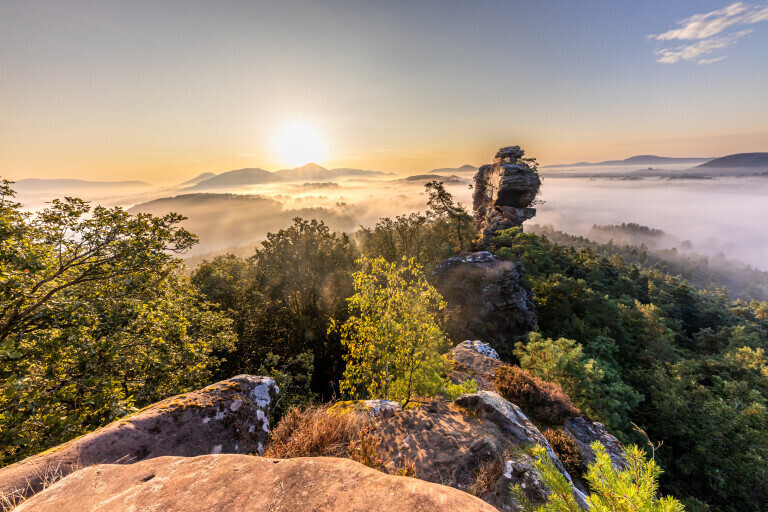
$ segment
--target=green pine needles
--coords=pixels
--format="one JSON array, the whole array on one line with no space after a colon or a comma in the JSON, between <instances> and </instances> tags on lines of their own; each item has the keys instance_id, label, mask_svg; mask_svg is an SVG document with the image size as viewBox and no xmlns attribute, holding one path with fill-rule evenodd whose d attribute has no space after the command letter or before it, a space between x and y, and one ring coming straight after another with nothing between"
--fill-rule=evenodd
<instances>
[{"instance_id":1,"label":"green pine needles","mask_svg":"<svg viewBox=\"0 0 768 512\"><path fill-rule=\"evenodd\" d=\"M662 470L653 459L647 460L644 451L634 445L628 447L624 456L628 466L622 472L613 468L610 457L602 444L596 442L591 445L597 459L589 467L585 477L592 492L586 499L591 509L598 512L684 512L684 506L672 496L660 498L658 480ZM582 511L574 496L574 489L556 467L542 446L537 446L533 452L536 459L534 463L545 485L550 491L548 502L536 510L520 485L514 486L511 490L517 500L525 510L543 512L578 512Z\"/></svg>"}]
</instances>

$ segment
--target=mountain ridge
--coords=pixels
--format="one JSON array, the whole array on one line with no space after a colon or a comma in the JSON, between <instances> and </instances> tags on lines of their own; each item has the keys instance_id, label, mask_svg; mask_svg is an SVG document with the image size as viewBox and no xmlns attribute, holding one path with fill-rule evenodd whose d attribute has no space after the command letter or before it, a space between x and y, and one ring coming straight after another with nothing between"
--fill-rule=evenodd
<instances>
[{"instance_id":1,"label":"mountain ridge","mask_svg":"<svg viewBox=\"0 0 768 512\"><path fill-rule=\"evenodd\" d=\"M670 164L690 164L706 162L714 159L714 157L701 158L697 157L685 158L665 157L654 155L637 155L621 160L613 160L598 162L581 162L570 164L557 164L542 166L542 168L586 167L593 166L608 166L631 165L647 165Z\"/></svg>"}]
</instances>

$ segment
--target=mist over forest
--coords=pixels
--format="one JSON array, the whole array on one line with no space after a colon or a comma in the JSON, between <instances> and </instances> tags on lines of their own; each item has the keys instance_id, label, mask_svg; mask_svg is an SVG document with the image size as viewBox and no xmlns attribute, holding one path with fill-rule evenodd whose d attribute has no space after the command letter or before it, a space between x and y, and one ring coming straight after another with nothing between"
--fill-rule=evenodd
<instances>
[{"instance_id":1,"label":"mist over forest","mask_svg":"<svg viewBox=\"0 0 768 512\"><path fill-rule=\"evenodd\" d=\"M461 167L437 169L405 177L381 174L370 177L340 177L331 181L325 173L319 180L236 185L208 190L198 184L192 191L184 186L161 189L142 182L100 183L71 180L24 180L17 185L20 202L29 209L39 209L56 196L75 195L98 204L126 206L132 213L143 212L159 215L173 211L188 217L183 226L200 237L200 243L185 256L192 267L204 258L225 252L248 255L265 234L289 226L294 217L323 219L333 230L349 232L374 225L379 218L426 210L423 185L432 179L444 182L447 190L464 206L471 207L471 183L476 167L466 165ZM762 270L768 270L768 224L764 219L764 199L768 194L768 176L751 169L730 169L725 173L684 172L679 163L643 169L632 166L579 166L571 168L542 168L543 184L535 222L577 236L590 236L593 225L637 224L664 231L664 236L654 240L653 249L677 249L723 260L736 260Z\"/></svg>"}]
</instances>

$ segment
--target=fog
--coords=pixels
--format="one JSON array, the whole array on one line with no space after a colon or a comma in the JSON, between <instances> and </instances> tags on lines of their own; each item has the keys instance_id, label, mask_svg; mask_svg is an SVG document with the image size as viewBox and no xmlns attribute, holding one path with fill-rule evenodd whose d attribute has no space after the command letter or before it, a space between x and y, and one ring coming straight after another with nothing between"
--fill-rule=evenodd
<instances>
[{"instance_id":1,"label":"fog","mask_svg":"<svg viewBox=\"0 0 768 512\"><path fill-rule=\"evenodd\" d=\"M664 238L670 242L691 241L694 251L712 256L722 252L728 258L742 261L762 270L768 270L768 177L721 177L703 180L674 180L655 178L628 181L617 179L593 178L568 178L544 177L541 197L546 202L539 206L534 222L541 224L552 224L555 228L572 234L586 236L594 224L636 223L663 230L669 237Z\"/></svg>"},{"instance_id":2,"label":"fog","mask_svg":"<svg viewBox=\"0 0 768 512\"><path fill-rule=\"evenodd\" d=\"M670 173L664 170L645 171L663 176L638 176L637 169L581 169L577 171L543 171L542 201L536 217L530 222L542 225L551 224L553 228L586 237L593 225L635 223L663 230L662 245L679 247L684 241L690 241L693 251L711 256L720 254L768 271L768 176L710 176L703 179L670 179ZM187 255L191 264L218 253L232 251L241 255L250 254L266 233L288 226L295 216L322 219L334 229L347 232L375 224L380 217L391 217L427 209L423 186L430 178L387 179L351 179L310 183L283 183L242 186L210 193L192 194L171 188L162 189L143 184L85 186L74 184L33 188L29 183L17 188L18 198L28 209L38 209L55 196L74 195L108 206L118 205L138 211L160 214L175 211L188 217L183 226L200 236L200 244ZM443 176L447 190L467 208L471 207L471 174L459 172L460 176Z\"/></svg>"}]
</instances>

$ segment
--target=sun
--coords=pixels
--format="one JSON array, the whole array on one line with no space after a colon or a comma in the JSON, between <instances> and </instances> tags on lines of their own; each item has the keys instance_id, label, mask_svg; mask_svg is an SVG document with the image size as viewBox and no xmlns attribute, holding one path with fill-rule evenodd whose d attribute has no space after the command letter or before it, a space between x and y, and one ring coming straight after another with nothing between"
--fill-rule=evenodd
<instances>
[{"instance_id":1,"label":"sun","mask_svg":"<svg viewBox=\"0 0 768 512\"><path fill-rule=\"evenodd\" d=\"M319 131L309 123L295 122L283 126L271 137L271 143L276 159L281 166L296 167L312 162L316 163L323 160L325 156L325 142Z\"/></svg>"}]
</instances>

